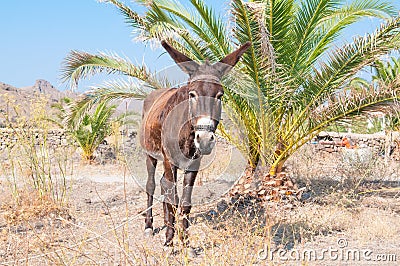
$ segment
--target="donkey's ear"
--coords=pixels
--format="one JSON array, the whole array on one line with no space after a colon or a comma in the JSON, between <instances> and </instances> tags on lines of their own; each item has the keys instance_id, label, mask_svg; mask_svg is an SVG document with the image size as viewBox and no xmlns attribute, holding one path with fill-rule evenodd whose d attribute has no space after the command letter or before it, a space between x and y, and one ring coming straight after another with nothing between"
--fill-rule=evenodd
<instances>
[{"instance_id":1,"label":"donkey's ear","mask_svg":"<svg viewBox=\"0 0 400 266\"><path fill-rule=\"evenodd\" d=\"M190 76L198 69L199 65L194 61L168 44L164 39L161 43L162 45L172 58L182 70L184 72L190 75Z\"/></svg>"},{"instance_id":2,"label":"donkey's ear","mask_svg":"<svg viewBox=\"0 0 400 266\"><path fill-rule=\"evenodd\" d=\"M221 77L228 73L236 64L238 62L241 57L247 50L251 45L251 43L250 42L246 42L239 48L235 51L229 54L224 58L215 64L215 65L217 69L220 73Z\"/></svg>"}]
</instances>

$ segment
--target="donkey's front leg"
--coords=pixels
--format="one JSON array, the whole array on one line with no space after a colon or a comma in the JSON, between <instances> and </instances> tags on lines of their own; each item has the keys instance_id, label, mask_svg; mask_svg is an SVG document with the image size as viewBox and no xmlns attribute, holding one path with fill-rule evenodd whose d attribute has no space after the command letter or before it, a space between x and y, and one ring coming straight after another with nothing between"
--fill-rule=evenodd
<instances>
[{"instance_id":1,"label":"donkey's front leg","mask_svg":"<svg viewBox=\"0 0 400 266\"><path fill-rule=\"evenodd\" d=\"M164 174L160 182L161 184L161 192L164 197L163 201L164 219L164 223L167 227L166 232L166 239L165 246L172 246L175 229L175 218L179 200L177 193L176 181L177 177L177 167L173 165L166 159L164 161Z\"/></svg>"},{"instance_id":2,"label":"donkey's front leg","mask_svg":"<svg viewBox=\"0 0 400 266\"><path fill-rule=\"evenodd\" d=\"M182 217L183 215L182 222L182 226L183 232L181 236L180 235L182 242L183 240L184 245L188 245L189 243L187 237L187 230L189 226L189 216L191 209L192 205L191 202L192 192L196 177L198 172L196 171L186 171L184 177L183 184L182 199L180 205L181 211Z\"/></svg>"}]
</instances>

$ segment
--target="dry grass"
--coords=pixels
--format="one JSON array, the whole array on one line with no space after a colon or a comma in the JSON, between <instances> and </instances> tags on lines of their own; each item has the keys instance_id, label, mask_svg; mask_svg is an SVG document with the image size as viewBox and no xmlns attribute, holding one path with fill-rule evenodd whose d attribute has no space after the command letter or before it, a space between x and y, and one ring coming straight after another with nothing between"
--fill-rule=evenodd
<instances>
[{"instance_id":1,"label":"dry grass","mask_svg":"<svg viewBox=\"0 0 400 266\"><path fill-rule=\"evenodd\" d=\"M1 179L0 188L0 265L268 265L289 264L278 260L263 260L259 257L261 250L275 252L280 249L288 251L309 247L321 249L336 245L337 238L346 238L352 248L367 247L376 252L398 252L400 246L397 238L400 234L400 201L399 180L395 178L400 166L395 162L390 169L379 161L357 167L348 167L341 157L328 154L317 158L312 150L305 150L295 156L289 164L288 171L300 184L308 188L300 201L262 202L250 197L224 198L209 204L197 205L192 209L190 233L191 245L197 253L197 257L191 258L176 236L174 250L164 249L163 211L161 203L155 201L154 214L157 234L149 239L142 236L146 194L126 178L127 172L123 165L100 165L80 166L68 159L62 169L69 169L68 165L73 165L75 181L62 183L66 192L61 202L52 194L40 193L32 183L32 170L16 163L14 155L2 163L4 172L9 178ZM87 177L110 175L125 177L123 182L89 182ZM50 180L67 180L59 177L65 177L53 160L45 161L45 166L55 167ZM303 265L314 265L318 262L303 261ZM331 260L318 265L334 264ZM203 181L207 181L206 176L200 176Z\"/></svg>"},{"instance_id":2,"label":"dry grass","mask_svg":"<svg viewBox=\"0 0 400 266\"><path fill-rule=\"evenodd\" d=\"M4 256L11 265L18 260L21 264L38 265L48 263L58 265L211 265L239 265L264 264L258 258L258 251L284 249L289 250L311 244L314 248L323 248L337 238L344 236L357 246L375 247L379 243L387 243L387 247L398 247L397 237L400 233L399 209L394 206L366 207L360 199L358 207L346 207L339 205L308 203L290 207L286 204L272 203L265 205L258 203L245 203L235 204L223 201L212 205L200 207L194 210L190 234L191 245L198 253L197 258L191 258L176 238L175 245L175 252L163 249L164 231L162 230L151 239L144 238L142 234L143 216L136 210L145 208L143 203L138 205L129 203L130 190L125 196L116 200L114 195L110 195L93 206L76 210L73 214L74 220L56 216L52 223L48 222L43 226L24 221L26 228L4 227L2 236L7 238L1 246L8 245L8 255ZM156 225L162 226L162 209L158 202L155 207ZM143 192L139 200L144 201Z\"/></svg>"},{"instance_id":3,"label":"dry grass","mask_svg":"<svg viewBox=\"0 0 400 266\"><path fill-rule=\"evenodd\" d=\"M2 210L6 223L10 225L16 225L21 224L25 222L29 222L33 220L41 219L49 217L64 216L68 213L68 209L66 206L62 206L57 202L54 201L51 197L47 196L43 196L37 195L37 190L31 191L23 191L19 192L19 199L18 204L13 200L2 202L0 209Z\"/></svg>"},{"instance_id":4,"label":"dry grass","mask_svg":"<svg viewBox=\"0 0 400 266\"><path fill-rule=\"evenodd\" d=\"M20 191L27 193L34 191L31 197L38 196L43 202L47 198L61 206L66 200L67 192L66 176L73 172L73 163L71 159L74 151L74 146L56 146L52 144L49 138L49 132L52 128L51 124L48 120L48 112L45 108L48 104L48 99L40 95L34 95L27 107L30 117L19 115L20 106L12 104L12 109L17 115L17 121L9 120L9 113L3 114L9 131L11 141L1 153L0 157L2 161L0 165L0 169L2 173L0 177L5 178L9 186L16 204L20 205L21 197L24 195L19 195Z\"/></svg>"}]
</instances>

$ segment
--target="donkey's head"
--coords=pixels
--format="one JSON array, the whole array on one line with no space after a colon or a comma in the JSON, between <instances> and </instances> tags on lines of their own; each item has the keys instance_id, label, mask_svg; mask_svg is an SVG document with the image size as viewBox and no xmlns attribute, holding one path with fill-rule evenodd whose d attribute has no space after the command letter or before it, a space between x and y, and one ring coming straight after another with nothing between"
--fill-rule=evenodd
<instances>
[{"instance_id":1,"label":"donkey's head","mask_svg":"<svg viewBox=\"0 0 400 266\"><path fill-rule=\"evenodd\" d=\"M195 131L195 137L194 142L197 149L204 155L210 154L215 145L215 132L221 117L221 98L224 92L221 82L221 78L233 68L243 54L250 46L250 42L244 43L240 48L228 55L217 63L210 64L208 60L203 64L199 64L180 52L173 48L163 40L162 45L182 70L189 75L188 89L189 111L189 119Z\"/></svg>"}]
</instances>

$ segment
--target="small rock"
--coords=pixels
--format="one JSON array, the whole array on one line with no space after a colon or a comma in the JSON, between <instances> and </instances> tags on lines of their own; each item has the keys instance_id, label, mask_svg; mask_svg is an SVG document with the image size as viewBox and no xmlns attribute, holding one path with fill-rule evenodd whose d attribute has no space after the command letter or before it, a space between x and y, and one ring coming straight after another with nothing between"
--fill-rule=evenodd
<instances>
[{"instance_id":1,"label":"small rock","mask_svg":"<svg viewBox=\"0 0 400 266\"><path fill-rule=\"evenodd\" d=\"M285 209L289 210L293 208L293 204L289 203L285 205L284 204L284 209Z\"/></svg>"},{"instance_id":2,"label":"small rock","mask_svg":"<svg viewBox=\"0 0 400 266\"><path fill-rule=\"evenodd\" d=\"M217 212L214 210L210 210L208 214L209 215L212 217L213 217L217 216Z\"/></svg>"},{"instance_id":3,"label":"small rock","mask_svg":"<svg viewBox=\"0 0 400 266\"><path fill-rule=\"evenodd\" d=\"M185 251L189 258L196 258L197 256L197 254L194 248L190 247L187 247L185 250Z\"/></svg>"},{"instance_id":4,"label":"small rock","mask_svg":"<svg viewBox=\"0 0 400 266\"><path fill-rule=\"evenodd\" d=\"M279 193L282 195L286 195L287 194L287 190L279 190Z\"/></svg>"},{"instance_id":5,"label":"small rock","mask_svg":"<svg viewBox=\"0 0 400 266\"><path fill-rule=\"evenodd\" d=\"M45 225L41 222L37 222L34 227L36 228L34 229L42 229L44 226Z\"/></svg>"},{"instance_id":6,"label":"small rock","mask_svg":"<svg viewBox=\"0 0 400 266\"><path fill-rule=\"evenodd\" d=\"M276 182L276 181L273 180L271 181L266 182L266 185L269 186L275 186Z\"/></svg>"},{"instance_id":7,"label":"small rock","mask_svg":"<svg viewBox=\"0 0 400 266\"><path fill-rule=\"evenodd\" d=\"M271 200L272 198L273 197L268 195L263 198L266 200Z\"/></svg>"},{"instance_id":8,"label":"small rock","mask_svg":"<svg viewBox=\"0 0 400 266\"><path fill-rule=\"evenodd\" d=\"M290 180L288 180L285 185L289 187L293 187L294 185L292 181Z\"/></svg>"},{"instance_id":9,"label":"small rock","mask_svg":"<svg viewBox=\"0 0 400 266\"><path fill-rule=\"evenodd\" d=\"M287 194L290 195L296 194L296 191L294 190L287 190Z\"/></svg>"},{"instance_id":10,"label":"small rock","mask_svg":"<svg viewBox=\"0 0 400 266\"><path fill-rule=\"evenodd\" d=\"M277 179L281 179L285 178L287 174L285 173L287 172L281 172L277 174Z\"/></svg>"},{"instance_id":11,"label":"small rock","mask_svg":"<svg viewBox=\"0 0 400 266\"><path fill-rule=\"evenodd\" d=\"M229 206L225 200L221 200L221 201L217 203L217 209L219 213L222 213L229 208Z\"/></svg>"},{"instance_id":12,"label":"small rock","mask_svg":"<svg viewBox=\"0 0 400 266\"><path fill-rule=\"evenodd\" d=\"M89 204L93 203L92 202L90 198L86 199L84 199L84 203Z\"/></svg>"}]
</instances>

